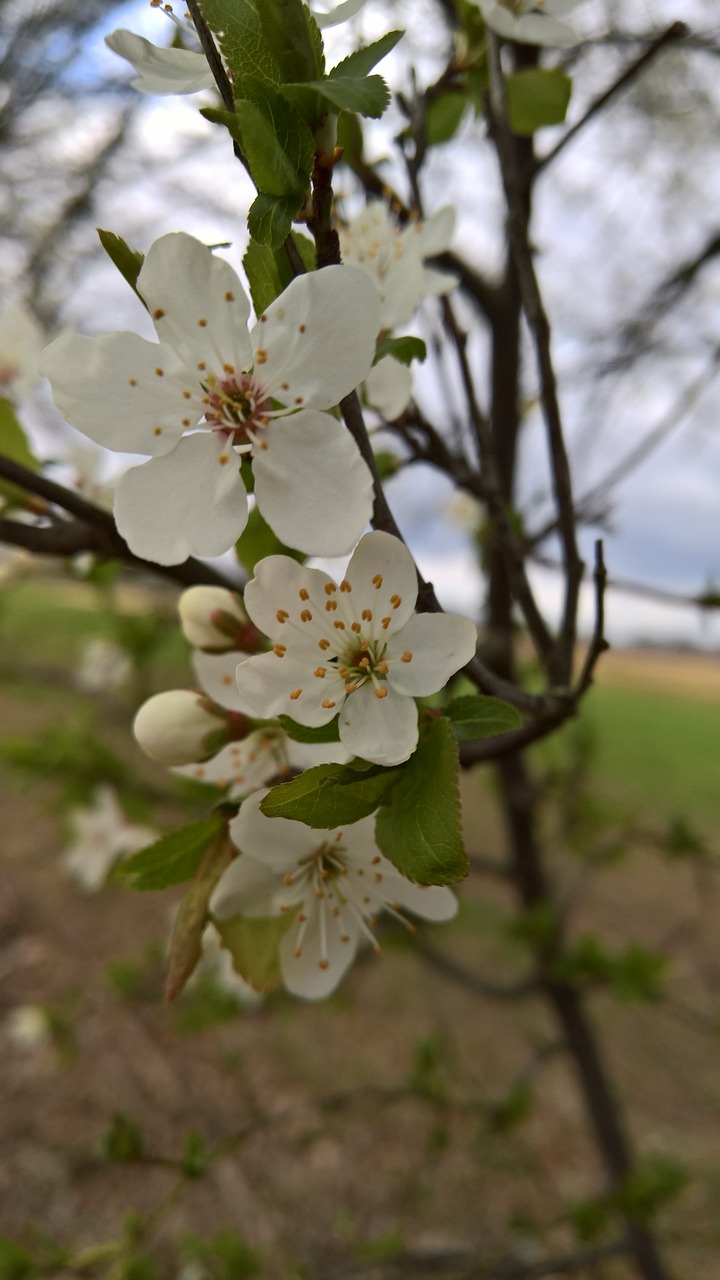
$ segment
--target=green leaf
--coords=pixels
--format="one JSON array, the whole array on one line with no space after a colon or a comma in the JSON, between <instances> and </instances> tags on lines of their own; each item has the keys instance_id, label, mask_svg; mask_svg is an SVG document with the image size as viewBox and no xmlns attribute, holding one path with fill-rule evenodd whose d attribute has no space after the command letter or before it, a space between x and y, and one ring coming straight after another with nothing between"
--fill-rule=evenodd
<instances>
[{"instance_id":1,"label":"green leaf","mask_svg":"<svg viewBox=\"0 0 720 1280\"><path fill-rule=\"evenodd\" d=\"M358 76L333 79L329 77L303 84L283 85L282 92L285 97L296 104L298 109L307 111L308 97L309 90L317 93L326 105L326 109L336 113L345 110L356 112L364 116L375 118L382 116L390 101L390 92L381 76L374 75L368 77Z\"/></svg>"},{"instance_id":2,"label":"green leaf","mask_svg":"<svg viewBox=\"0 0 720 1280\"><path fill-rule=\"evenodd\" d=\"M139 1124L121 1112L116 1112L113 1117L112 1124L102 1137L100 1141L100 1151L106 1160L116 1162L121 1162L141 1159L144 1153L145 1147L143 1131Z\"/></svg>"},{"instance_id":3,"label":"green leaf","mask_svg":"<svg viewBox=\"0 0 720 1280\"><path fill-rule=\"evenodd\" d=\"M278 67L282 81L308 81L322 76L325 68L320 33L307 7L299 0L261 0L258 9L263 33L268 47Z\"/></svg>"},{"instance_id":4,"label":"green leaf","mask_svg":"<svg viewBox=\"0 0 720 1280\"><path fill-rule=\"evenodd\" d=\"M29 445L25 432L18 419L13 404L0 396L0 455L33 471L37 471L40 466ZM0 478L0 497L8 506L26 506L29 495L24 489Z\"/></svg>"},{"instance_id":5,"label":"green leaf","mask_svg":"<svg viewBox=\"0 0 720 1280\"><path fill-rule=\"evenodd\" d=\"M458 782L459 767L457 747L449 720L441 717L432 721L411 758L402 768L401 775L390 796L379 812L376 825L376 841L381 850L403 875L420 885L441 885L455 883L468 874L468 863L462 837L461 811Z\"/></svg>"},{"instance_id":6,"label":"green leaf","mask_svg":"<svg viewBox=\"0 0 720 1280\"><path fill-rule=\"evenodd\" d=\"M235 550L238 561L251 575L254 571L255 566L260 560L274 554L283 554L291 557L300 563L304 563L307 558L305 554L285 546L263 518L256 506L250 512L246 527L236 544Z\"/></svg>"},{"instance_id":7,"label":"green leaf","mask_svg":"<svg viewBox=\"0 0 720 1280\"><path fill-rule=\"evenodd\" d=\"M207 848L191 884L183 897L176 920L171 941L165 985L165 997L170 1002L180 993L192 974L202 956L202 938L208 919L208 905L211 894L223 873L236 855L236 851L222 828L214 840Z\"/></svg>"},{"instance_id":8,"label":"green leaf","mask_svg":"<svg viewBox=\"0 0 720 1280\"><path fill-rule=\"evenodd\" d=\"M618 1207L632 1222L643 1225L650 1224L661 1208L681 1195L690 1180L688 1171L673 1159L659 1154L645 1157L637 1163L613 1198Z\"/></svg>"},{"instance_id":9,"label":"green leaf","mask_svg":"<svg viewBox=\"0 0 720 1280\"><path fill-rule=\"evenodd\" d=\"M220 48L237 97L246 97L247 81L259 81L268 85L278 85L281 80L280 71L265 38L258 5L251 0L199 0L199 7Z\"/></svg>"},{"instance_id":10,"label":"green leaf","mask_svg":"<svg viewBox=\"0 0 720 1280\"><path fill-rule=\"evenodd\" d=\"M236 916L226 920L214 920L214 924L220 936L222 945L231 953L234 970L257 991L271 991L281 985L282 978L280 968L278 949L282 938L293 922L295 913L289 912L280 917L265 918Z\"/></svg>"},{"instance_id":11,"label":"green leaf","mask_svg":"<svg viewBox=\"0 0 720 1280\"><path fill-rule=\"evenodd\" d=\"M329 78L336 79L367 77L369 72L394 48L405 33L400 30L393 30L368 46L363 47L349 55L329 71Z\"/></svg>"},{"instance_id":12,"label":"green leaf","mask_svg":"<svg viewBox=\"0 0 720 1280\"><path fill-rule=\"evenodd\" d=\"M248 215L248 228L251 236L261 244L275 248L279 248L290 233L293 221L301 206L302 201L298 202L297 197L276 197L259 193L251 206Z\"/></svg>"},{"instance_id":13,"label":"green leaf","mask_svg":"<svg viewBox=\"0 0 720 1280\"><path fill-rule=\"evenodd\" d=\"M337 138L337 145L343 152L342 161L353 167L363 163L364 155L364 142L362 126L357 117L353 113L344 112L338 117Z\"/></svg>"},{"instance_id":14,"label":"green leaf","mask_svg":"<svg viewBox=\"0 0 720 1280\"><path fill-rule=\"evenodd\" d=\"M401 771L397 768L388 769L362 761L357 761L350 765L324 764L307 770L297 778L274 787L261 803L260 809L268 817L279 816L302 822L314 829L331 829L358 821L376 810L390 787L394 787L399 780Z\"/></svg>"},{"instance_id":15,"label":"green leaf","mask_svg":"<svg viewBox=\"0 0 720 1280\"><path fill-rule=\"evenodd\" d=\"M0 1237L0 1280L24 1280L36 1272L36 1264L30 1255L20 1246L13 1241L5 1237Z\"/></svg>"},{"instance_id":16,"label":"green leaf","mask_svg":"<svg viewBox=\"0 0 720 1280\"><path fill-rule=\"evenodd\" d=\"M268 91L263 96L262 105L243 97L236 101L234 113L220 108L204 108L201 113L211 121L225 125L240 146L247 160L258 191L268 195L287 197L296 196L300 204L305 197L314 161L314 144L312 135L307 125L295 115L288 103L279 94Z\"/></svg>"},{"instance_id":17,"label":"green leaf","mask_svg":"<svg viewBox=\"0 0 720 1280\"><path fill-rule=\"evenodd\" d=\"M103 248L120 273L136 294L145 307L146 304L137 290L137 280L144 261L144 255L140 252L131 249L123 238L112 232L98 228L98 235Z\"/></svg>"},{"instance_id":18,"label":"green leaf","mask_svg":"<svg viewBox=\"0 0 720 1280\"><path fill-rule=\"evenodd\" d=\"M181 1169L184 1176L190 1179L202 1177L207 1172L210 1162L210 1158L205 1141L201 1135L195 1131L189 1131L185 1143L181 1160Z\"/></svg>"},{"instance_id":19,"label":"green leaf","mask_svg":"<svg viewBox=\"0 0 720 1280\"><path fill-rule=\"evenodd\" d=\"M402 469L402 460L395 454L386 450L381 450L375 453L375 463L380 479L383 483L396 474Z\"/></svg>"},{"instance_id":20,"label":"green leaf","mask_svg":"<svg viewBox=\"0 0 720 1280\"><path fill-rule=\"evenodd\" d=\"M118 876L129 883L130 888L141 891L158 890L187 881L196 873L205 851L223 828L224 820L220 817L213 817L190 824L171 833L131 857L121 864L117 872Z\"/></svg>"},{"instance_id":21,"label":"green leaf","mask_svg":"<svg viewBox=\"0 0 720 1280\"><path fill-rule=\"evenodd\" d=\"M251 297L256 314L260 316L267 308L285 289L295 276L286 253L282 247L276 250L251 240L243 258L243 265L249 282ZM307 271L313 271L316 266L315 244L305 236L292 232L292 238Z\"/></svg>"},{"instance_id":22,"label":"green leaf","mask_svg":"<svg viewBox=\"0 0 720 1280\"><path fill-rule=\"evenodd\" d=\"M470 695L454 699L444 710L444 715L448 717L452 723L457 738L462 741L489 737L517 729L522 726L522 717L515 708L501 700L488 696Z\"/></svg>"},{"instance_id":23,"label":"green leaf","mask_svg":"<svg viewBox=\"0 0 720 1280\"><path fill-rule=\"evenodd\" d=\"M339 728L337 716L327 725L316 728L312 728L298 724L288 716L280 715L278 721L285 732L292 740L302 743L330 743L339 741Z\"/></svg>"},{"instance_id":24,"label":"green leaf","mask_svg":"<svg viewBox=\"0 0 720 1280\"><path fill-rule=\"evenodd\" d=\"M409 366L414 359L424 363L427 355L426 343L422 339L409 335L396 337L391 336L383 337L377 344L373 364L375 365L382 359L389 356L401 363Z\"/></svg>"},{"instance_id":25,"label":"green leaf","mask_svg":"<svg viewBox=\"0 0 720 1280\"><path fill-rule=\"evenodd\" d=\"M572 88L572 79L560 69L534 68L518 72L507 79L506 84L508 119L512 132L522 136L529 136L537 129L544 126L561 124L565 119Z\"/></svg>"},{"instance_id":26,"label":"green leaf","mask_svg":"<svg viewBox=\"0 0 720 1280\"><path fill-rule=\"evenodd\" d=\"M462 92L447 92L441 94L430 101L425 118L425 134L427 144L433 146L444 144L453 138L458 129L468 104L467 99Z\"/></svg>"}]
</instances>

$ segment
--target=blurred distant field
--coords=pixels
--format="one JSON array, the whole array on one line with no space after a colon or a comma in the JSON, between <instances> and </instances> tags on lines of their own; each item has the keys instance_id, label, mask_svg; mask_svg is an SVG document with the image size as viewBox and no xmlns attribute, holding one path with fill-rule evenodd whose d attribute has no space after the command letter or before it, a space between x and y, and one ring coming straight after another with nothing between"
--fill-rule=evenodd
<instances>
[{"instance_id":1,"label":"blurred distant field","mask_svg":"<svg viewBox=\"0 0 720 1280\"><path fill-rule=\"evenodd\" d=\"M384 958L366 957L326 1004L305 1006L277 992L251 1013L238 1008L210 983L169 1008L162 1000L163 954L175 892L134 895L116 885L88 898L61 873L62 823L53 774L31 785L0 763L0 1232L45 1258L52 1243L74 1249L116 1239L131 1213L151 1213L135 1244L145 1261L121 1280L176 1280L200 1241L232 1228L241 1244L230 1269L210 1271L211 1280L338 1280L346 1275L385 1280L394 1253L412 1247L419 1257L405 1276L447 1275L431 1259L456 1248L528 1260L573 1247L569 1216L602 1185L571 1073L563 1057L547 1051L555 1032L536 1000L502 1005L452 981L429 957L417 957L392 928L383 935ZM590 1003L642 1157L678 1163L689 1186L659 1217L662 1235L676 1276L720 1280L720 1157L718 875L711 865L720 850L720 658L627 650L606 655L580 720L537 749L536 764L571 786L568 759L594 777L579 836L551 848L553 873L577 898L576 935L597 934L616 952L636 942L670 956L666 1002L620 1002L601 990ZM163 620L155 638L143 632L149 589L120 590L122 607L134 621L125 636L151 656L132 690L90 698L72 688L71 673L88 638L118 636L114 614L90 586L32 577L0 596L0 741L87 723L144 782L120 792L129 809L165 830L184 822L198 799L166 794L166 773L143 764L127 730L141 691L191 682L171 589L156 598ZM506 885L475 872L461 891L463 906L456 925L423 930L421 940L492 984L522 978L527 956L510 926L512 902ZM490 770L465 778L470 852L497 859L503 847ZM8 1015L23 1004L41 1004L52 1018L52 1042L25 1054L13 1047L6 1031ZM99 1147L118 1111L143 1130L148 1160L108 1165ZM235 1136L204 1177L183 1178L175 1165L193 1132L209 1147ZM708 861L668 855L662 842L675 823L706 842ZM621 855L587 876L582 859L604 832L624 831ZM612 1261L576 1271L581 1280L630 1280L626 1264Z\"/></svg>"}]
</instances>

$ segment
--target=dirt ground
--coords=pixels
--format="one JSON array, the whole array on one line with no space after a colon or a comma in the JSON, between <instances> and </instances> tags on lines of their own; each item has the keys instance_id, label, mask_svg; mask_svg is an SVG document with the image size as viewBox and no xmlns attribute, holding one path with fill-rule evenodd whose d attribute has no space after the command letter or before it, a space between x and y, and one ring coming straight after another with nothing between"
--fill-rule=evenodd
<instances>
[{"instance_id":1,"label":"dirt ground","mask_svg":"<svg viewBox=\"0 0 720 1280\"><path fill-rule=\"evenodd\" d=\"M2 834L0 861L0 1231L47 1261L53 1245L76 1251L117 1239L125 1224L167 1280L182 1275L182 1239L231 1228L260 1255L261 1276L271 1279L386 1275L371 1263L406 1247L416 1254L403 1275L457 1274L430 1263L457 1250L531 1261L575 1246L567 1208L597 1194L603 1186L571 1068L562 1055L544 1052L556 1035L547 1013L534 999L502 1003L467 989L388 933L384 957L361 960L337 995L322 1005L303 1005L277 993L259 1007L200 1030L197 995L169 1008L162 1000L162 953L174 893L138 895L113 886L89 898L64 876L59 861L61 838L49 783L20 794L1 774ZM602 993L592 998L592 1012L638 1148L644 1157L678 1160L689 1172L688 1188L660 1215L660 1231L675 1276L720 1280L720 1104L717 915L719 882L716 873L639 848L581 885L577 863L558 854L555 873L577 891L576 929L598 931L615 948L637 939L672 955L667 1002L623 1004ZM490 982L503 983L523 974L524 952L508 935L509 892L492 877L476 874L462 891L466 906L458 925L428 929L422 937ZM498 856L502 839L487 782L473 777L469 847L476 855ZM104 1159L101 1142L118 1112L143 1130L144 1158L120 1162ZM605 679L667 679L668 656L610 654ZM33 1048L20 1049L10 1033L13 1010L28 1004L46 1008L53 1035ZM41 725L48 709L6 690L0 701L3 725ZM202 1177L184 1177L176 1165L194 1132L206 1148L225 1143ZM720 698L720 674L709 658L672 661L675 681L701 681ZM513 1086L533 1083L534 1106L513 1129L501 1107ZM45 1275L150 1275L92 1266L45 1262ZM634 1274L624 1262L606 1261L574 1273L595 1280L628 1280ZM3 1267L0 1249L0 1280L26 1274ZM216 1276L251 1275L238 1264Z\"/></svg>"}]
</instances>

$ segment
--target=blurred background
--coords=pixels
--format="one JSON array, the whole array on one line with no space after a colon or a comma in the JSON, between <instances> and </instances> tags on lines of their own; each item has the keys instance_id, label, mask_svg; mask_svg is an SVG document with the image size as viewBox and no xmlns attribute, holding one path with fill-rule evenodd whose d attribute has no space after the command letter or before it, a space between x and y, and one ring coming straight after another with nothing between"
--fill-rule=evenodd
<instances>
[{"instance_id":1,"label":"blurred background","mask_svg":"<svg viewBox=\"0 0 720 1280\"><path fill-rule=\"evenodd\" d=\"M337 994L319 1008L247 992L216 956L175 1006L162 1005L163 968L174 895L132 894L112 879L112 859L207 811L206 791L147 765L128 731L137 704L154 690L193 683L171 583L84 558L49 563L3 547L0 568L0 1081L0 1280L69 1273L142 1280L169 1277L461 1275L467 1254L511 1255L521 1267L568 1247L602 1251L613 1214L597 1196L598 1168L571 1076L543 1007L521 992L528 959L502 869L503 833L489 769L465 778L472 873L454 926L430 931L417 949L388 927L382 959L363 959ZM576 10L581 44L557 56L575 77L568 124L677 16L689 24L689 37L663 52L551 162L538 182L532 234L548 306L587 561L600 534L610 575L606 654L581 718L533 750L554 873L575 909L575 929L606 1050L644 1162L638 1198L658 1220L677 1274L720 1278L717 894L720 726L720 438L717 427L720 147L718 131L720 28L713 0L686 0L682 15L666 0L588 0ZM110 228L141 251L165 231L190 230L240 266L251 186L224 139L196 110L211 94L151 99L130 88L131 70L102 43L119 26L169 44L173 27L158 9L96 0L2 0L0 35L0 276L3 303L26 303L46 333L129 328L153 336L139 303L102 251L95 228ZM480 516L428 467L415 465L388 481L388 497L422 569L448 607L482 617ZM450 201L458 210L456 252L493 280L504 240L501 188L484 122L468 109L452 139L432 149L423 180L428 213ZM381 69L396 91L436 78L449 51L442 5L432 0L370 0L357 18L327 33L333 60L394 26L408 34ZM60 419L42 385L22 406L20 418L50 475L104 504L127 459L102 452ZM532 361L528 360L520 500L526 531L539 535L551 509ZM434 418L454 418L456 389L433 338L440 313L432 299L411 329L431 340L415 393ZM367 157L407 197L397 139L407 123L397 103L367 129ZM550 617L560 601L553 536L538 538L533 580ZM339 168L340 211L350 216L362 200L352 172ZM627 1277L626 1263L609 1258L579 1266L577 1275ZM469 343L481 396L486 340L473 326ZM567 126L538 134L538 154L551 154ZM589 586L582 614L589 635L594 609Z\"/></svg>"}]
</instances>

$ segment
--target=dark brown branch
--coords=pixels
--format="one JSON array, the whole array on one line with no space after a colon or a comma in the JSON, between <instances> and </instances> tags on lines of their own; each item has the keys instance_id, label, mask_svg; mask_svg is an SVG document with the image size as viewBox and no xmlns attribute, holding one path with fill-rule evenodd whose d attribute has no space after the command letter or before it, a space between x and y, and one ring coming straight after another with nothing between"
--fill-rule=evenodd
<instances>
[{"instance_id":1,"label":"dark brown branch","mask_svg":"<svg viewBox=\"0 0 720 1280\"><path fill-rule=\"evenodd\" d=\"M535 168L536 175L545 169L595 116L639 75L661 50L671 44L676 43L688 35L689 29L684 22L677 21L656 37L644 52L632 62L618 78L600 95L592 102L582 117L565 134L551 151L537 161Z\"/></svg>"},{"instance_id":2,"label":"dark brown branch","mask_svg":"<svg viewBox=\"0 0 720 1280\"><path fill-rule=\"evenodd\" d=\"M498 983L484 979L469 971L457 962L422 940L417 945L416 949L421 958L433 969L480 997L512 1002L525 999L538 994L539 988L537 979L533 976L510 983Z\"/></svg>"},{"instance_id":3,"label":"dark brown branch","mask_svg":"<svg viewBox=\"0 0 720 1280\"><path fill-rule=\"evenodd\" d=\"M593 576L595 587L595 622L591 639L575 689L575 694L578 699L588 690L592 682L594 670L602 654L610 647L604 633L604 604L607 581L607 573L604 561L602 539L595 542L595 562Z\"/></svg>"},{"instance_id":4,"label":"dark brown branch","mask_svg":"<svg viewBox=\"0 0 720 1280\"><path fill-rule=\"evenodd\" d=\"M490 99L494 135L507 203L510 246L517 274L523 308L533 340L540 379L540 393L548 440L554 498L556 503L566 579L563 617L554 657L555 681L560 684L567 683L571 674L576 631L576 615L583 565L578 552L570 470L565 445L552 357L550 324L543 304L528 237L527 200L516 169L515 142L508 125L505 89L498 39L490 29L487 34L490 81Z\"/></svg>"},{"instance_id":5,"label":"dark brown branch","mask_svg":"<svg viewBox=\"0 0 720 1280\"><path fill-rule=\"evenodd\" d=\"M482 481L487 505L494 524L495 533L508 577L541 661L546 670L550 670L553 646L553 640L536 603L525 573L523 549L511 521L496 465L490 426L478 403L466 351L466 340L457 323L450 303L444 299L443 308L445 323L455 346L469 412L476 439L482 467Z\"/></svg>"},{"instance_id":6,"label":"dark brown branch","mask_svg":"<svg viewBox=\"0 0 720 1280\"><path fill-rule=\"evenodd\" d=\"M29 525L6 518L0 520L0 541L27 548L41 554L66 556L89 550L105 559L119 559L132 566L167 577L184 585L206 584L221 585L237 591L237 584L212 567L190 557L183 565L162 566L136 557L118 532L112 515L87 500L44 476L0 455L0 476L28 492L36 495L76 517L76 521L67 524L58 522L47 527Z\"/></svg>"}]
</instances>

